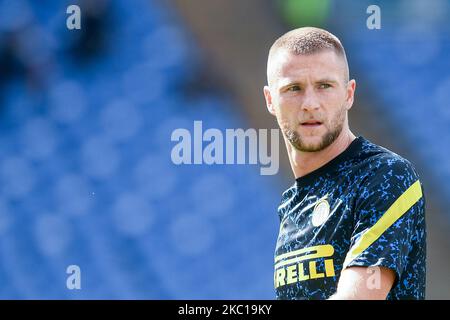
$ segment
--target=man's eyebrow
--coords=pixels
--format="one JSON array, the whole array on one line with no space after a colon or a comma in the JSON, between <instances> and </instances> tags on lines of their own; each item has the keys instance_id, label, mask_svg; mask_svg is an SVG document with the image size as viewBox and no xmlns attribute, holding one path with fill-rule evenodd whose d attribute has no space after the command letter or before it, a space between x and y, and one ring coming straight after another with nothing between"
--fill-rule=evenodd
<instances>
[{"instance_id":1,"label":"man's eyebrow","mask_svg":"<svg viewBox=\"0 0 450 320\"><path fill-rule=\"evenodd\" d=\"M320 79L314 82L317 83L331 83L338 84L338 81L330 78L324 78Z\"/></svg>"}]
</instances>

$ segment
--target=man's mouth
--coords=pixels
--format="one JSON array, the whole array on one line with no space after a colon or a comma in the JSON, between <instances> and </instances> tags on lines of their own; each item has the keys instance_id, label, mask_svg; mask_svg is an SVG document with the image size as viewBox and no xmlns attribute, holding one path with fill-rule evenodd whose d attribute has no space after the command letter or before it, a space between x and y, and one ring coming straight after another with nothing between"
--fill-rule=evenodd
<instances>
[{"instance_id":1,"label":"man's mouth","mask_svg":"<svg viewBox=\"0 0 450 320\"><path fill-rule=\"evenodd\" d=\"M302 126L307 127L316 127L322 125L322 122L314 120L307 120L309 121L301 122L301 124Z\"/></svg>"}]
</instances>

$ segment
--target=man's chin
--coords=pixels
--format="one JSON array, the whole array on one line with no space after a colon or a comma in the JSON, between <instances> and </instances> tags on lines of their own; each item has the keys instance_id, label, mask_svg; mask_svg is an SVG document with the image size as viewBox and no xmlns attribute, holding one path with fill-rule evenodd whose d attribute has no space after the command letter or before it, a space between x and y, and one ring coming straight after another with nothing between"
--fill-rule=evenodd
<instances>
[{"instance_id":1,"label":"man's chin","mask_svg":"<svg viewBox=\"0 0 450 320\"><path fill-rule=\"evenodd\" d=\"M318 136L319 137L305 137L300 140L296 147L296 149L297 149L304 152L315 152L319 151L323 149L323 138Z\"/></svg>"},{"instance_id":2,"label":"man's chin","mask_svg":"<svg viewBox=\"0 0 450 320\"><path fill-rule=\"evenodd\" d=\"M322 144L308 144L304 145L304 144L297 147L294 147L298 150L304 152L317 152L323 150Z\"/></svg>"},{"instance_id":3,"label":"man's chin","mask_svg":"<svg viewBox=\"0 0 450 320\"><path fill-rule=\"evenodd\" d=\"M303 152L316 152L320 151L324 149L323 144L323 139L313 139L307 138L309 139L299 141L291 142L291 145L296 149Z\"/></svg>"}]
</instances>

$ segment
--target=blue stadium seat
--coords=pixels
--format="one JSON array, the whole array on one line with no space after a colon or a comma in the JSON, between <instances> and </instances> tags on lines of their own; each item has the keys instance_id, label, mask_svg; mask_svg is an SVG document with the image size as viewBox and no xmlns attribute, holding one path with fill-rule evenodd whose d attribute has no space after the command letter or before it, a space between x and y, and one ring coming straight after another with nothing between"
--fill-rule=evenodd
<instances>
[{"instance_id":1,"label":"blue stadium seat","mask_svg":"<svg viewBox=\"0 0 450 320\"><path fill-rule=\"evenodd\" d=\"M188 97L179 87L196 73L200 59L189 37L172 9L159 1L135 1L132 6L125 0L106 1L113 23L107 35L108 49L88 63L80 64L67 52L78 36L65 29L66 8L70 3L19 1L0 1L0 34L30 22L32 33L25 34L32 47L25 47L25 62L32 64L49 63L41 88L30 91L20 79L8 82L0 124L0 282L0 298L43 299L192 299L200 298L273 299L272 262L277 220L275 210L279 197L268 180L260 177L257 165L175 166L170 159L172 131L177 128L192 128L194 120L204 120L204 128L246 128L246 123L233 111L239 109L228 99L205 91L197 98ZM66 268L75 264L81 268L81 290L68 290ZM34 41L38 32L46 41Z\"/></svg>"}]
</instances>

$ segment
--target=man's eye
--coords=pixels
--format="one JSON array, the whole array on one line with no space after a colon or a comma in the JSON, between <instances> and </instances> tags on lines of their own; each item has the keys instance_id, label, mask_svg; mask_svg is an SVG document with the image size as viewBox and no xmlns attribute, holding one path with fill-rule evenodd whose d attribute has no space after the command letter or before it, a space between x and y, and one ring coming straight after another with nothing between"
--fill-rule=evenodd
<instances>
[{"instance_id":1,"label":"man's eye","mask_svg":"<svg viewBox=\"0 0 450 320\"><path fill-rule=\"evenodd\" d=\"M300 87L298 86L292 86L288 88L288 91L299 91L300 89Z\"/></svg>"},{"instance_id":2,"label":"man's eye","mask_svg":"<svg viewBox=\"0 0 450 320\"><path fill-rule=\"evenodd\" d=\"M331 87L331 85L327 83L322 83L324 84L320 84L319 87L321 89L326 89Z\"/></svg>"}]
</instances>

